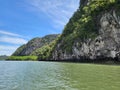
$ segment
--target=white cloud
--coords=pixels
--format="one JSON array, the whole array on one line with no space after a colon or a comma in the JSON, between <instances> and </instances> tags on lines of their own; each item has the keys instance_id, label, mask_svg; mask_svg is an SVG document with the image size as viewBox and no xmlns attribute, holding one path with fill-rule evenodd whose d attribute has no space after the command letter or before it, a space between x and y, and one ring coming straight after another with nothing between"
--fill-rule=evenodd
<instances>
[{"instance_id":1,"label":"white cloud","mask_svg":"<svg viewBox=\"0 0 120 90\"><path fill-rule=\"evenodd\" d=\"M13 33L2 30L0 30L0 55L11 55L20 45L28 43L26 42L28 41L24 39L23 36L22 36L18 34ZM9 46L9 45L13 45L14 46ZM7 47L6 44L3 43L7 43ZM15 47L15 45L16 45L16 46Z\"/></svg>"},{"instance_id":2,"label":"white cloud","mask_svg":"<svg viewBox=\"0 0 120 90\"><path fill-rule=\"evenodd\" d=\"M0 45L0 51L4 51L11 50L16 50L17 47L18 49L18 46L10 46Z\"/></svg>"},{"instance_id":3,"label":"white cloud","mask_svg":"<svg viewBox=\"0 0 120 90\"><path fill-rule=\"evenodd\" d=\"M27 43L27 40L26 40L22 38L23 36L15 33L9 32L2 30L0 30L0 36L1 34L0 38L0 42L4 42L12 44L23 44Z\"/></svg>"},{"instance_id":4,"label":"white cloud","mask_svg":"<svg viewBox=\"0 0 120 90\"><path fill-rule=\"evenodd\" d=\"M9 32L2 30L0 30L0 34L11 36L16 36L21 37L21 35Z\"/></svg>"},{"instance_id":5,"label":"white cloud","mask_svg":"<svg viewBox=\"0 0 120 90\"><path fill-rule=\"evenodd\" d=\"M28 3L32 6L28 8L33 9L36 11L37 11L38 15L42 12L46 14L51 20L54 26L57 27L64 27L68 21L69 19L77 9L79 5L79 0L43 0L45 1L41 0L28 0Z\"/></svg>"},{"instance_id":6,"label":"white cloud","mask_svg":"<svg viewBox=\"0 0 120 90\"><path fill-rule=\"evenodd\" d=\"M3 45L5 46L1 45L0 46L0 55L6 55L10 56L19 46L7 46Z\"/></svg>"},{"instance_id":7,"label":"white cloud","mask_svg":"<svg viewBox=\"0 0 120 90\"><path fill-rule=\"evenodd\" d=\"M27 40L21 38L15 37L5 36L1 36L0 38L0 42L4 42L14 44L23 44L27 43Z\"/></svg>"}]
</instances>

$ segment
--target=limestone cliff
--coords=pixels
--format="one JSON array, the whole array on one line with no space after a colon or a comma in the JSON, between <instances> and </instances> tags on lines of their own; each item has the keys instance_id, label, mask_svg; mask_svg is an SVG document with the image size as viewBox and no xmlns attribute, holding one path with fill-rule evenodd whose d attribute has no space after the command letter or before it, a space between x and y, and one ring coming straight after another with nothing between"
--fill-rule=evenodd
<instances>
[{"instance_id":1,"label":"limestone cliff","mask_svg":"<svg viewBox=\"0 0 120 90\"><path fill-rule=\"evenodd\" d=\"M48 44L57 38L58 34L53 34L51 35L46 35L45 37L39 38L35 38L31 40L26 44L21 46L14 52L12 56L26 56L30 55L36 50L39 48L40 48L45 45Z\"/></svg>"},{"instance_id":2,"label":"limestone cliff","mask_svg":"<svg viewBox=\"0 0 120 90\"><path fill-rule=\"evenodd\" d=\"M102 60L108 58L119 60L120 56L120 1L118 0L80 0L80 6L78 10L75 13L66 26L61 36L57 42L55 49L53 50L52 57L51 59L56 60L68 60L70 59L83 60L87 59L92 60L97 60L101 59Z\"/></svg>"}]
</instances>

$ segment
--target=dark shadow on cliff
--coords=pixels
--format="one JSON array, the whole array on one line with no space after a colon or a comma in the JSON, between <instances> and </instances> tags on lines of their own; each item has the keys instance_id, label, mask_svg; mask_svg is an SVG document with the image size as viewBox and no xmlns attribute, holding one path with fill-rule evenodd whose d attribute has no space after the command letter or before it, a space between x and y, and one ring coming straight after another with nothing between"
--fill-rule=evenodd
<instances>
[{"instance_id":1,"label":"dark shadow on cliff","mask_svg":"<svg viewBox=\"0 0 120 90\"><path fill-rule=\"evenodd\" d=\"M120 65L120 62L118 58L113 58L115 59L111 58L101 58L93 60L92 59L82 58L81 60L75 59L59 60L38 60L41 61L54 62L59 62L72 63L76 63L89 64L94 64L107 65Z\"/></svg>"}]
</instances>

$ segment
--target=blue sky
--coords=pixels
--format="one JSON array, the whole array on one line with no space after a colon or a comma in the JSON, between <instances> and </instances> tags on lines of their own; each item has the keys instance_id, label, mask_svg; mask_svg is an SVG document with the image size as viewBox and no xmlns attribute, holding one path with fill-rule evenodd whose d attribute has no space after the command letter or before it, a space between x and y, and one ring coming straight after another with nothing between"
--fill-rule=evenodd
<instances>
[{"instance_id":1,"label":"blue sky","mask_svg":"<svg viewBox=\"0 0 120 90\"><path fill-rule=\"evenodd\" d=\"M17 48L23 44L25 44L31 39L35 37L42 37L48 34L55 34L62 33L62 31L69 19L77 9L79 5L79 0L0 0L0 55L11 55Z\"/></svg>"}]
</instances>

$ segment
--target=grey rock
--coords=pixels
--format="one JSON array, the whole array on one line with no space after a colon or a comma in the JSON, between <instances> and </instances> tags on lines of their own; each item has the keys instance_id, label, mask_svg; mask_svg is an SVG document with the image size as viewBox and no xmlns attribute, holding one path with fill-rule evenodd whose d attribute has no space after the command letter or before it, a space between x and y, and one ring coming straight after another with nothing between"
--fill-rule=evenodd
<instances>
[{"instance_id":1,"label":"grey rock","mask_svg":"<svg viewBox=\"0 0 120 90\"><path fill-rule=\"evenodd\" d=\"M61 50L61 43L63 42L59 42L59 45L58 43L54 52L53 50L53 58L51 59L59 60L76 59L81 60L86 58L87 59L91 60L102 59L109 58L113 59L118 58L119 61L120 57L120 15L116 12L120 12L120 10L116 10L115 8L113 9L108 11L104 11L98 16L97 17L97 22L99 26L97 28L99 32L98 36L94 39L87 39L86 41L82 42L80 41L82 40L79 40L75 41L72 47L72 53L66 53L66 51L65 50ZM82 5L81 7L87 4L89 4L88 0L81 0Z\"/></svg>"}]
</instances>

